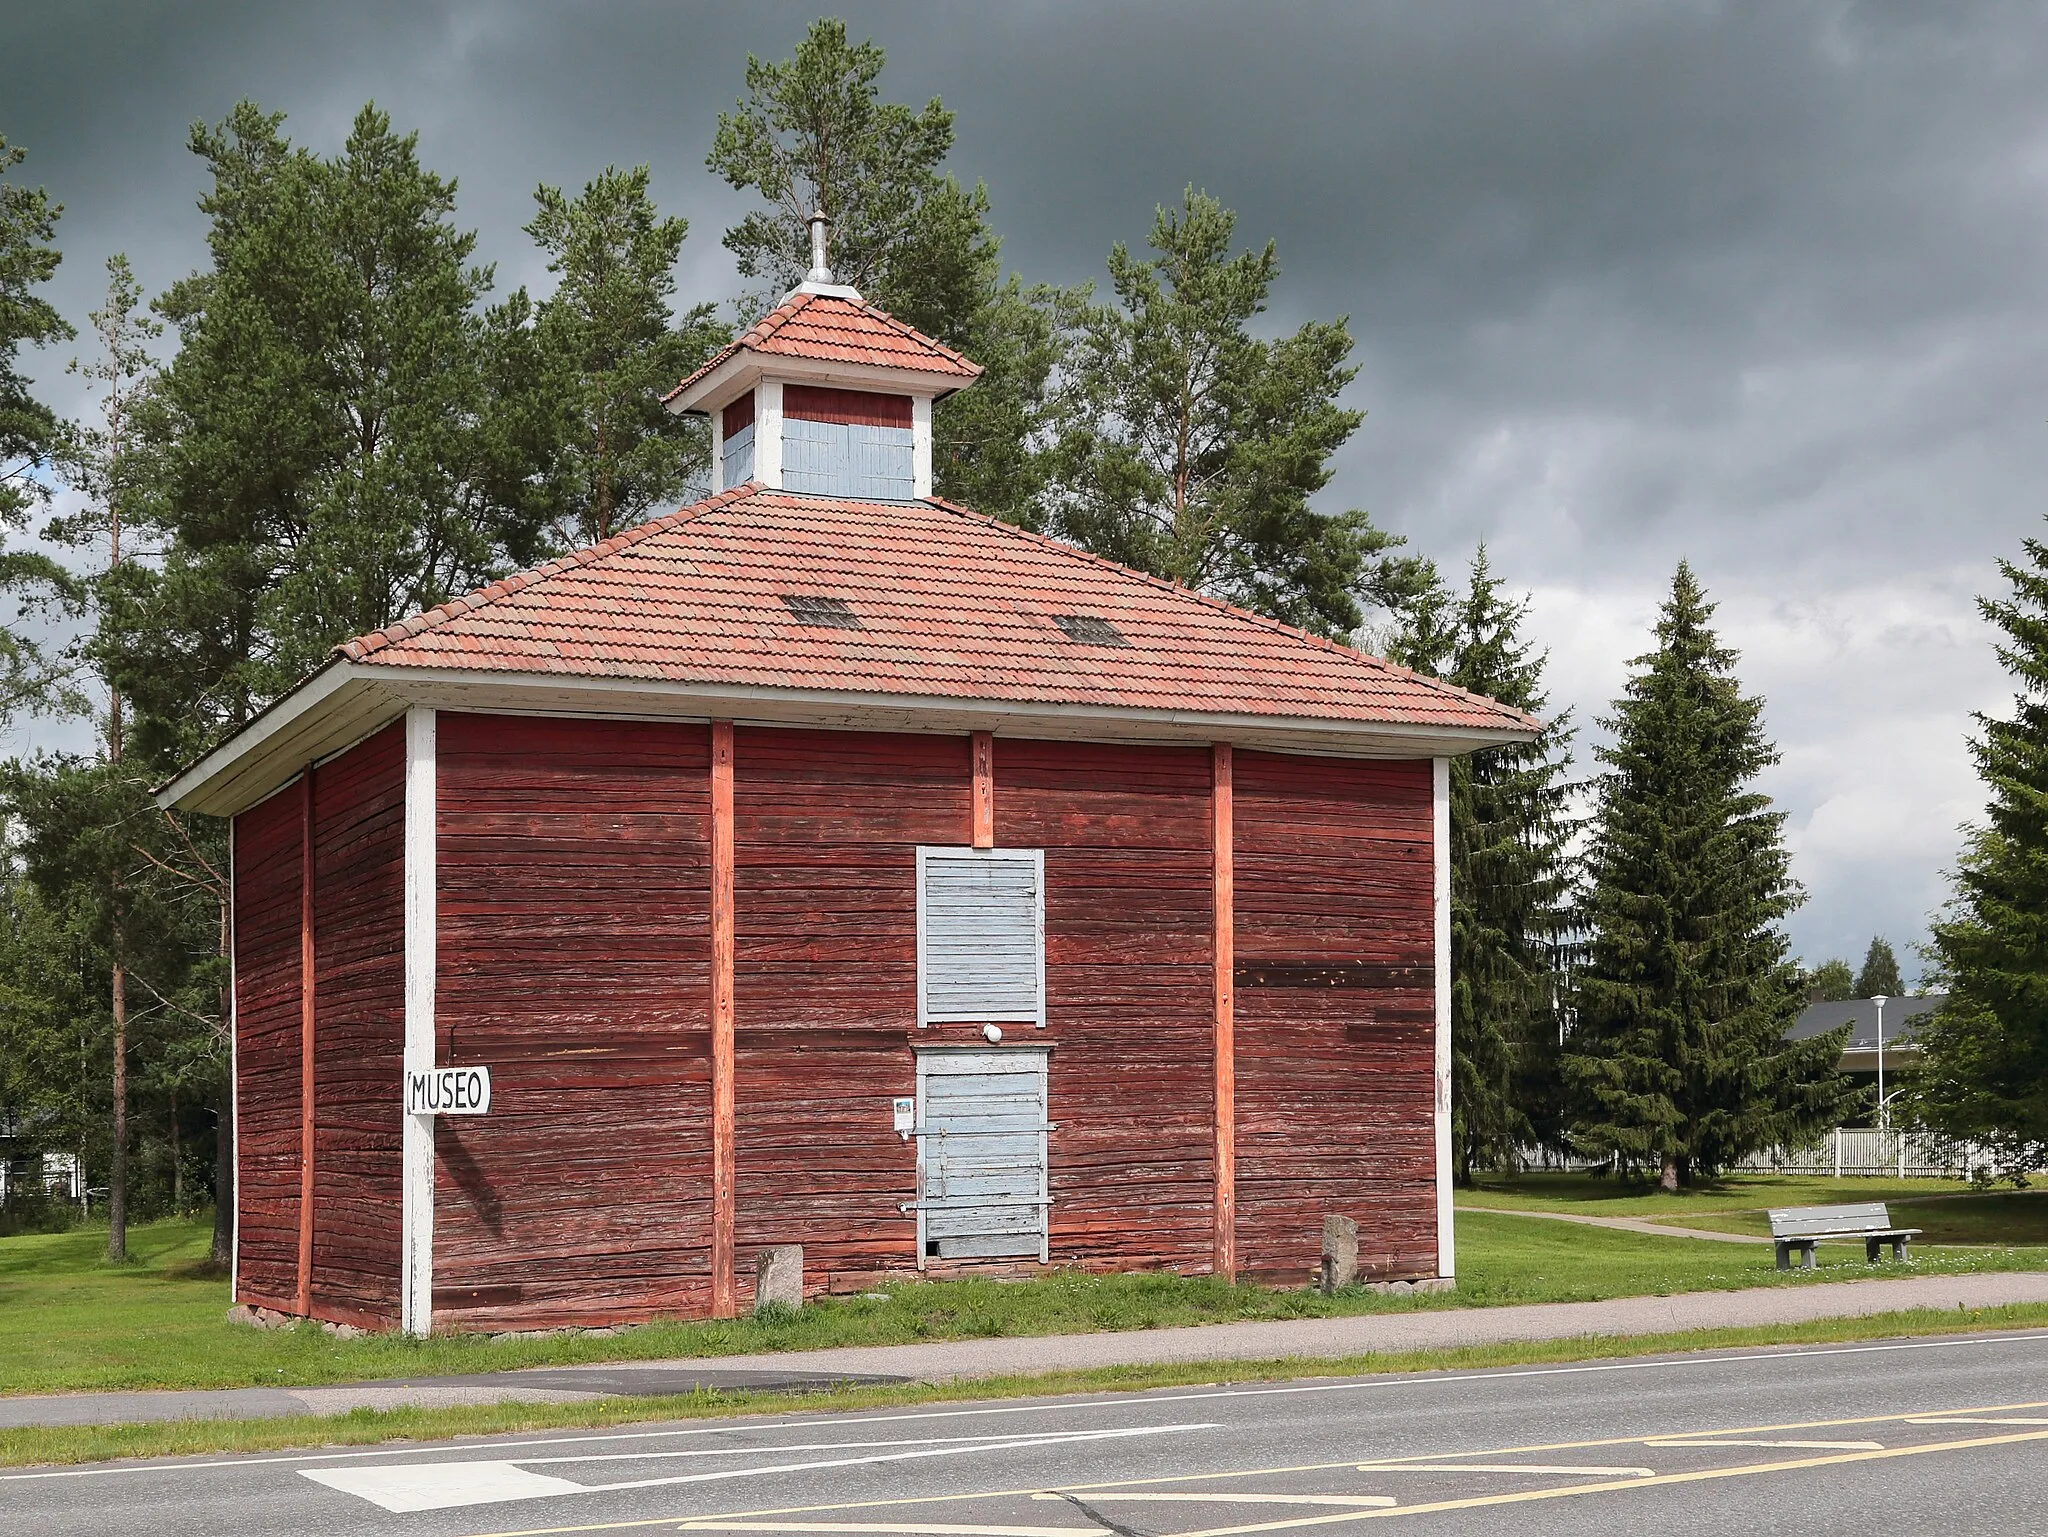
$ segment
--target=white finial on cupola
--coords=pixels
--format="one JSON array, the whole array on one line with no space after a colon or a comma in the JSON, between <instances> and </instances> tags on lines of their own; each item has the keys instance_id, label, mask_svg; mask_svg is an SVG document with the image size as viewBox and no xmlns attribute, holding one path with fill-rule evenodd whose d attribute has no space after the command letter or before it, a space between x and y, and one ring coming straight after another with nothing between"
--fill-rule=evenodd
<instances>
[{"instance_id":1,"label":"white finial on cupola","mask_svg":"<svg viewBox=\"0 0 2048 1537\"><path fill-rule=\"evenodd\" d=\"M830 285L835 281L827 260L827 242L830 220L821 207L814 210L808 221L811 246L811 266L805 278L806 283Z\"/></svg>"}]
</instances>

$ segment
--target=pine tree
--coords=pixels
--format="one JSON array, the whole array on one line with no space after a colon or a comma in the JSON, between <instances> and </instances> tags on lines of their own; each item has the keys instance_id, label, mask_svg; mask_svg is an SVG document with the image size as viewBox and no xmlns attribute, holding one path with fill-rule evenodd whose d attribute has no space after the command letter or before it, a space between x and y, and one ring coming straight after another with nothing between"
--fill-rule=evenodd
<instances>
[{"instance_id":1,"label":"pine tree","mask_svg":"<svg viewBox=\"0 0 2048 1537\"><path fill-rule=\"evenodd\" d=\"M2048 923L2048 690L2048 542L2024 540L2024 560L1999 562L2010 596L1979 599L1981 612L2004 633L1996 655L2018 686L2010 719L1980 715L1972 753L1988 799L1986 821L1971 833L1958 863L1951 902L1933 927L1931 951L1949 1002L1916 1030L1923 1057L1912 1097L1918 1118L1941 1134L1985 1147L2000 1170L2015 1177L2048 1163Z\"/></svg>"},{"instance_id":2,"label":"pine tree","mask_svg":"<svg viewBox=\"0 0 2048 1537\"><path fill-rule=\"evenodd\" d=\"M1108 261L1114 300L1085 310L1068 362L1060 426L1053 526L1060 535L1096 553L1320 633L1344 639L1362 622L1361 595L1388 608L1400 608L1424 577L1420 562L1388 556L1401 540L1374 527L1364 512L1318 513L1309 502L1331 479L1330 458L1361 424L1362 414L1337 405L1337 396L1357 371L1346 363L1352 344L1345 321L1311 322L1270 343L1252 334L1279 271L1274 245L1232 255L1236 216L1190 186L1179 209L1157 209L1148 259L1116 245Z\"/></svg>"},{"instance_id":3,"label":"pine tree","mask_svg":"<svg viewBox=\"0 0 2048 1537\"><path fill-rule=\"evenodd\" d=\"M871 41L850 45L843 21L816 21L787 62L747 59L746 94L720 121L706 165L734 188L759 194L769 206L749 213L723 236L744 277L760 283L741 305L750 319L803 279L809 263L808 217L821 209L831 218L829 259L835 277L878 306L974 359L985 371L974 387L937 402L933 420L935 489L939 495L1014 522L1038 527L1048 465L1040 442L1050 407L1049 386L1079 294L1004 277L985 186L966 187L942 168L954 144L953 114L935 97L920 110L881 101L878 81L887 56Z\"/></svg>"},{"instance_id":4,"label":"pine tree","mask_svg":"<svg viewBox=\"0 0 2048 1537\"><path fill-rule=\"evenodd\" d=\"M1776 1145L1795 1146L1834 1119L1849 1090L1836 1068L1844 1031L1794 1043L1783 1039L1803 1000L1781 923L1803 897L1790 875L1780 814L1752 782L1778 756L1762 732L1762 700L1742 694L1734 671L1737 655L1721 645L1710 624L1713 609L1687 565L1681 562L1655 628L1656 649L1632 662L1635 671L1606 726L1615 740L1603 749L1589 862L1588 947L1574 984L1575 1021L1563 1051L1564 1076L1577 1101L1573 1137L1580 1151L1615 1158L1624 1173L1656 1172L1667 1190L1724 1171L1746 1155Z\"/></svg>"},{"instance_id":5,"label":"pine tree","mask_svg":"<svg viewBox=\"0 0 2048 1537\"><path fill-rule=\"evenodd\" d=\"M101 548L104 559L86 585L88 594L117 586L123 578L123 513L144 478L132 440L134 414L155 370L147 344L161 334L162 326L141 312L141 292L124 253L107 262L108 286L103 306L88 317L102 346L99 357L71 364L100 394L100 424L70 428L57 457L66 480L87 499L83 511L52 523L50 533L67 543ZM130 1095L128 989L133 916L119 868L108 870L105 893L111 1034L111 1141L108 1260L118 1264L126 1259ZM107 774L117 782L126 773L123 693L99 647L94 649L102 667L107 707L101 722Z\"/></svg>"},{"instance_id":6,"label":"pine tree","mask_svg":"<svg viewBox=\"0 0 2048 1537\"><path fill-rule=\"evenodd\" d=\"M531 374L535 356L523 294L487 312L490 271L469 264L476 237L453 224L455 186L420 165L415 142L372 106L360 111L341 154L325 159L289 143L280 118L242 102L218 128L195 128L190 146L211 171L209 268L174 285L157 307L177 327L177 350L141 419L160 467L143 505L164 555L153 567L135 569L108 605L108 629L123 639L123 686L137 707L136 743L157 763L174 763L233 730L323 660L340 639L388 624L535 557L547 511L544 478L550 435L535 420L549 380Z\"/></svg>"},{"instance_id":7,"label":"pine tree","mask_svg":"<svg viewBox=\"0 0 2048 1537\"><path fill-rule=\"evenodd\" d=\"M70 338L73 330L37 290L52 278L62 257L52 242L61 209L44 191L5 179L27 153L0 136L0 530L19 532L49 493L44 473L60 427L54 414L36 395L18 369L22 346L44 346ZM45 555L32 549L0 549L0 588L14 603L17 618L0 631L0 723L18 710L38 708L60 688L66 672L64 659L48 657L19 620L28 611L72 594L66 573Z\"/></svg>"},{"instance_id":8,"label":"pine tree","mask_svg":"<svg viewBox=\"0 0 2048 1537\"><path fill-rule=\"evenodd\" d=\"M1572 726L1564 714L1547 723L1536 741L1454 758L1450 766L1453 1151L1458 1181L1470 1184L1476 1170L1509 1166L1520 1148L1555 1137L1555 1058L1566 954L1571 936L1568 766ZM1482 545L1472 560L1468 590L1460 599L1435 582L1411 608L1393 659L1538 716L1548 703L1541 680L1546 659L1521 637L1528 604L1508 599Z\"/></svg>"},{"instance_id":9,"label":"pine tree","mask_svg":"<svg viewBox=\"0 0 2048 1537\"><path fill-rule=\"evenodd\" d=\"M218 127L195 127L189 145L207 168L208 266L170 288L155 307L176 328L176 355L137 406L135 426L149 469L123 514L159 552L148 562L127 561L98 586L97 654L130 710L125 743L137 769L163 774L242 726L352 634L378 627L535 557L549 512L547 466L561 428L524 293L486 309L491 273L471 263L475 237L454 224L455 186L419 164L416 142L369 105L358 114L341 153L325 158L290 143L278 116L241 102ZM212 911L206 924L184 913L196 956L218 947L171 1004L190 1023L227 1014L225 830L209 819L171 820L158 815L158 853L183 900ZM231 1180L232 1103L222 1080L216 1109L219 1188ZM216 1205L215 1257L231 1243L232 1204Z\"/></svg>"},{"instance_id":10,"label":"pine tree","mask_svg":"<svg viewBox=\"0 0 2048 1537\"><path fill-rule=\"evenodd\" d=\"M1854 996L1863 999L1878 997L1895 998L1905 995L1905 988L1896 957L1888 941L1881 937L1873 937L1854 985Z\"/></svg>"},{"instance_id":11,"label":"pine tree","mask_svg":"<svg viewBox=\"0 0 2048 1537\"><path fill-rule=\"evenodd\" d=\"M558 287L536 310L535 343L540 358L554 373L563 429L553 466L553 542L559 549L594 544L641 520L655 504L676 499L708 469L708 443L701 420L666 413L659 399L725 338L706 304L677 319L670 307L687 220L659 215L650 194L647 166L627 171L609 167L575 198L544 184L535 191L539 212L526 230L549 256Z\"/></svg>"}]
</instances>

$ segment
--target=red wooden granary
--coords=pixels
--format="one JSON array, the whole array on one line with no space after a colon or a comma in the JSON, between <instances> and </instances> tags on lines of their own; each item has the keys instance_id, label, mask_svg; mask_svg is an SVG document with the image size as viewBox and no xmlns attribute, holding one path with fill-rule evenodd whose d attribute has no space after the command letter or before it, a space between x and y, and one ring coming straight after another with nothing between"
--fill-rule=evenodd
<instances>
[{"instance_id":1,"label":"red wooden granary","mask_svg":"<svg viewBox=\"0 0 2048 1537\"><path fill-rule=\"evenodd\" d=\"M1447 766L1450 755L1530 736L1534 722L1495 703L932 498L931 402L972 382L976 367L818 274L668 398L712 421L713 496L356 641L165 791L166 803L233 818L237 1300L316 1318L405 1330L544 1327L733 1313L748 1302L755 1253L802 1243L807 1287L844 1292L892 1276L1043 1266L1309 1277L1326 1214L1354 1218L1367 1275L1385 1279L1449 1276Z\"/></svg>"}]
</instances>

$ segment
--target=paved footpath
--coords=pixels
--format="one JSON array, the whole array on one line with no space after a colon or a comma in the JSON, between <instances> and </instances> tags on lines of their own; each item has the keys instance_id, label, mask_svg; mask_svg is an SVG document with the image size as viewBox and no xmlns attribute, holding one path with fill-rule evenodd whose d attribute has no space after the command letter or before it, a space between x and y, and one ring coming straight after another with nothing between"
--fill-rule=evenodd
<instances>
[{"instance_id":1,"label":"paved footpath","mask_svg":"<svg viewBox=\"0 0 2048 1537\"><path fill-rule=\"evenodd\" d=\"M606 1397L681 1394L701 1388L805 1389L852 1380L957 1381L1112 1366L1232 1360L1308 1361L1496 1343L1774 1325L1924 1308L1957 1309L2048 1302L2048 1271L1888 1278L1583 1302L1475 1308L1435 1308L1345 1316L1070 1335L963 1340L687 1360L620 1362L462 1377L420 1378L320 1387L0 1397L0 1428L343 1413L353 1409L583 1401Z\"/></svg>"},{"instance_id":2,"label":"paved footpath","mask_svg":"<svg viewBox=\"0 0 2048 1537\"><path fill-rule=\"evenodd\" d=\"M1744 1244L1771 1244L1774 1240L1769 1237L1738 1234L1671 1225L1648 1219L1515 1209L1461 1206L1459 1212L1475 1212L1488 1215L1550 1220L1641 1234Z\"/></svg>"}]
</instances>

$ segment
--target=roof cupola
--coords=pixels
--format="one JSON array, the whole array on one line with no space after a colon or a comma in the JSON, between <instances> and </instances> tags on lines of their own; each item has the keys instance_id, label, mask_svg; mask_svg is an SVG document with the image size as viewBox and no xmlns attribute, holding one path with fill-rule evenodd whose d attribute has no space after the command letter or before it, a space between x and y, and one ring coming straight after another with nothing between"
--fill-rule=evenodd
<instances>
[{"instance_id":1,"label":"roof cupola","mask_svg":"<svg viewBox=\"0 0 2048 1537\"><path fill-rule=\"evenodd\" d=\"M958 353L864 301L857 289L835 282L828 251L830 221L821 209L808 219L812 262L804 280L772 310L663 398L669 412L705 415L711 422L713 493L753 481L769 488L866 500L911 500L932 495L931 409L934 401L971 384L982 370Z\"/></svg>"}]
</instances>

